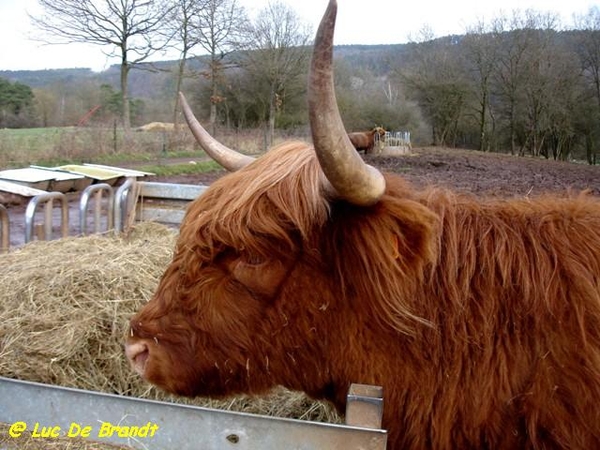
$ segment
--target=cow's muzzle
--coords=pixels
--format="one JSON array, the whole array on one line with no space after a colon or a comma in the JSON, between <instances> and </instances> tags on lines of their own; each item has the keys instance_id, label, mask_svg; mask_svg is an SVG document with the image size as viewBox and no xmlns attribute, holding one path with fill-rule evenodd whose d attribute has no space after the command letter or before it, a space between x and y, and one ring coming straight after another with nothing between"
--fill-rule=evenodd
<instances>
[{"instance_id":1,"label":"cow's muzzle","mask_svg":"<svg viewBox=\"0 0 600 450\"><path fill-rule=\"evenodd\" d=\"M149 356L149 346L145 343L140 341L132 343L126 343L125 348L125 354L134 370L141 376L143 377L145 373L146 366Z\"/></svg>"}]
</instances>

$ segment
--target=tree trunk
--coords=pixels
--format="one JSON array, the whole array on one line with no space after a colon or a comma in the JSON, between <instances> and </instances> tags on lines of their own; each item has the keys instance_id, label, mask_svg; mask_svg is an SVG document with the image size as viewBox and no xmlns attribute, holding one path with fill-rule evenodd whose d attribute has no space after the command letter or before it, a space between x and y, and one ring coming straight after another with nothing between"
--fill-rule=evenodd
<instances>
[{"instance_id":1,"label":"tree trunk","mask_svg":"<svg viewBox=\"0 0 600 450\"><path fill-rule=\"evenodd\" d=\"M185 69L187 55L187 51L184 51L179 62L176 82L175 97L174 107L173 114L173 118L174 130L177 130L179 111L179 93L181 89L183 77Z\"/></svg>"},{"instance_id":2,"label":"tree trunk","mask_svg":"<svg viewBox=\"0 0 600 450\"><path fill-rule=\"evenodd\" d=\"M127 59L127 55L126 50L123 50L122 57L120 76L122 99L123 126L125 134L128 135L130 131L131 127L130 116L130 108L128 92L128 75L130 68Z\"/></svg>"},{"instance_id":3,"label":"tree trunk","mask_svg":"<svg viewBox=\"0 0 600 450\"><path fill-rule=\"evenodd\" d=\"M217 110L218 96L217 73L217 69L215 60L213 59L211 62L211 87L210 110L210 119L211 132L214 137L216 134L216 124Z\"/></svg>"},{"instance_id":4,"label":"tree trunk","mask_svg":"<svg viewBox=\"0 0 600 450\"><path fill-rule=\"evenodd\" d=\"M515 109L514 101L511 99L510 103L509 118L510 141L511 155L517 154L516 126ZM519 156L523 156L520 154L521 150L519 150Z\"/></svg>"},{"instance_id":5,"label":"tree trunk","mask_svg":"<svg viewBox=\"0 0 600 450\"><path fill-rule=\"evenodd\" d=\"M486 131L486 122L487 100L487 88L483 86L482 91L482 95L480 117L480 146L479 150L484 152L490 149L487 147L486 138L487 140L485 129Z\"/></svg>"},{"instance_id":6,"label":"tree trunk","mask_svg":"<svg viewBox=\"0 0 600 450\"><path fill-rule=\"evenodd\" d=\"M269 114L268 123L267 140L266 145L267 143L267 149L271 147L273 143L275 124L276 107L275 104L276 97L275 96L275 85L272 85L271 88L269 103Z\"/></svg>"}]
</instances>

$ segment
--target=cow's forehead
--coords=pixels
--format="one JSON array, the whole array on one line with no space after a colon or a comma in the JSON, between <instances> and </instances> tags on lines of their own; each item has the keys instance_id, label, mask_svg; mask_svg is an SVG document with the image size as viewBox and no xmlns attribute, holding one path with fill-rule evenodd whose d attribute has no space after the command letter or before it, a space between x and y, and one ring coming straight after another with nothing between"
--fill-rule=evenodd
<instances>
[{"instance_id":1,"label":"cow's forehead","mask_svg":"<svg viewBox=\"0 0 600 450\"><path fill-rule=\"evenodd\" d=\"M223 245L237 248L255 245L257 249L276 243L288 248L297 236L307 237L315 227L319 226L328 218L329 203L322 193L322 174L313 150L307 143L289 142L274 148L243 169L225 176L214 182L207 191L190 206L182 227L180 241L188 245L191 238L199 246L211 248Z\"/></svg>"}]
</instances>

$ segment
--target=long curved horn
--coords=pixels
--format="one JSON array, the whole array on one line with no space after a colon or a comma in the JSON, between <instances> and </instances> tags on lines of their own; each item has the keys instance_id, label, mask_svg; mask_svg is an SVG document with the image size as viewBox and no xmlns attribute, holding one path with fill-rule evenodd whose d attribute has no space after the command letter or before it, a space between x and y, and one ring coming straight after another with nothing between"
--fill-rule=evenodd
<instances>
[{"instance_id":1,"label":"long curved horn","mask_svg":"<svg viewBox=\"0 0 600 450\"><path fill-rule=\"evenodd\" d=\"M183 113L190 129L196 140L207 154L227 170L232 172L240 169L253 161L254 158L240 153L223 145L211 136L200 124L193 113L183 94L180 91L179 95Z\"/></svg>"},{"instance_id":2,"label":"long curved horn","mask_svg":"<svg viewBox=\"0 0 600 450\"><path fill-rule=\"evenodd\" d=\"M308 90L309 117L314 147L324 174L339 196L351 203L363 206L374 205L385 192L385 180L378 170L364 162L349 140L338 109L334 88L332 61L333 53L333 38L337 8L337 0L330 0L329 4L320 24L315 40L310 72Z\"/></svg>"}]
</instances>

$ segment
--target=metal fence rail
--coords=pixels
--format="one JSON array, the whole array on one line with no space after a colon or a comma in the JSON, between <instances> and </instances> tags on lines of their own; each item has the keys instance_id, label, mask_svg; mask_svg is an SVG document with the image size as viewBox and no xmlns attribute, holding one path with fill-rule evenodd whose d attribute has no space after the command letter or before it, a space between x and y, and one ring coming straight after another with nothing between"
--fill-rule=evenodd
<instances>
[{"instance_id":1,"label":"metal fence rail","mask_svg":"<svg viewBox=\"0 0 600 450\"><path fill-rule=\"evenodd\" d=\"M69 209L67 197L63 193L55 192L51 192L37 195L31 199L27 206L25 213L25 243L32 241L34 234L35 218L38 205L44 204L44 218L43 235L38 235L38 237L47 240L51 239L53 228L53 208L55 199L60 202L61 221L60 225L61 233L61 237L68 237L69 215Z\"/></svg>"},{"instance_id":2,"label":"metal fence rail","mask_svg":"<svg viewBox=\"0 0 600 450\"><path fill-rule=\"evenodd\" d=\"M411 147L411 135L409 131L399 131L397 132L386 132L385 138L384 138L386 146L406 146Z\"/></svg>"},{"instance_id":3,"label":"metal fence rail","mask_svg":"<svg viewBox=\"0 0 600 450\"><path fill-rule=\"evenodd\" d=\"M114 229L116 233L126 231L128 227L137 221L153 221L176 226L182 221L189 203L204 193L208 186L152 182L139 182L134 178L128 178L116 189L107 183L101 183L90 185L82 191L79 200L79 207L78 227L69 223L69 201L65 194L58 192L43 192L31 198L25 211L24 240L19 242L28 243L35 238L48 240L53 238L52 234L55 227L55 201L60 202L60 237L66 237L77 228L82 236L90 233L89 225L93 223L93 234ZM8 251L11 243L9 235L9 212L4 206L0 204L0 252ZM44 208L44 214L39 223L35 224L35 219L40 217L37 210L42 204Z\"/></svg>"},{"instance_id":4,"label":"metal fence rail","mask_svg":"<svg viewBox=\"0 0 600 450\"><path fill-rule=\"evenodd\" d=\"M113 229L114 225L114 192L112 187L106 183L99 183L87 187L81 194L79 205L80 231L82 235L87 235L88 213L91 197L93 196L94 201L93 206L93 213L94 233L100 233L102 222L103 198L106 204L104 211L106 211L105 227L106 231Z\"/></svg>"},{"instance_id":5,"label":"metal fence rail","mask_svg":"<svg viewBox=\"0 0 600 450\"><path fill-rule=\"evenodd\" d=\"M57 437L67 436L83 438L92 441L128 445L136 449L221 450L225 449L248 450L278 450L282 449L323 450L385 450L387 441L387 431L380 429L380 422L367 420L366 426L329 424L225 411L153 401L14 380L0 377L0 421L9 424L13 433L38 430L54 430ZM357 401L367 404L367 409L375 408L374 412L366 414L373 419L381 415L381 399L376 388L359 386L358 394L349 399L350 406ZM375 397L371 398L369 391L375 388Z\"/></svg>"}]
</instances>

